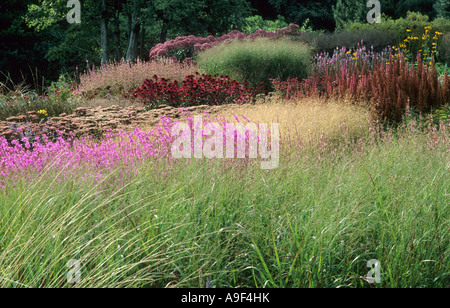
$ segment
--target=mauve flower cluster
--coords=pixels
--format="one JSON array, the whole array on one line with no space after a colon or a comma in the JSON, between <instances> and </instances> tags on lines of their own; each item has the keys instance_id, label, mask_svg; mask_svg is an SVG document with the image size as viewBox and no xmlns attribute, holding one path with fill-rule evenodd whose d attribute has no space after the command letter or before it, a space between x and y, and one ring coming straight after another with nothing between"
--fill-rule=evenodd
<instances>
[{"instance_id":1,"label":"mauve flower cluster","mask_svg":"<svg viewBox=\"0 0 450 308\"><path fill-rule=\"evenodd\" d=\"M231 136L231 139L234 151L232 153L233 157L238 158L251 158L251 156L256 154L253 150L264 148L269 149L267 136L272 136L271 131L266 124L256 123L251 123L249 118L242 115L243 123L238 116L234 116L236 124L229 123L225 117L216 117L214 122L210 117L206 110L202 116L188 116L184 119L189 128L188 131L181 130L177 135L171 135L171 139L190 140L190 146L188 150L190 157L195 157L197 151L207 152L211 150L209 155L219 154L219 157L210 157L213 158L230 158L218 149L226 150L228 146L228 140ZM202 140L200 148L196 143L197 133ZM171 127L179 125L181 121L175 121ZM183 152L183 144L177 150ZM208 148L212 144L214 144L215 149ZM185 111L187 116L189 114L186 107ZM246 126L248 123L253 124L248 127ZM205 156L209 154L202 153Z\"/></svg>"},{"instance_id":2,"label":"mauve flower cluster","mask_svg":"<svg viewBox=\"0 0 450 308\"><path fill-rule=\"evenodd\" d=\"M81 176L93 176L98 181L119 166L122 172L129 175L139 171L138 167L140 163L156 159L162 159L171 163L175 162L171 151L172 143L184 133L192 134L192 140L194 140L194 129L201 134L203 141L212 133L205 129L207 124L213 122L206 113L201 117L201 122L190 116L186 109L179 110L185 113L185 120L191 128L191 132L181 132L176 135L172 135L172 127L180 122L171 119L166 116L161 116L160 123L147 133L139 128L132 131L126 132L121 130L117 133L108 132L101 142L96 142L91 138L72 139L74 138L63 139L63 134L59 132L59 138L55 141L50 140L45 134L33 140L24 137L21 141L13 140L10 145L5 138L0 137L0 188L5 188L5 185L12 185L19 177L30 180L34 180L34 174L59 171L67 177L73 174L85 173ZM248 132L243 135L235 131L235 145L243 140L247 145L244 153L248 153L248 140L252 134ZM222 135L226 136L225 118L216 118L216 122L224 128ZM192 154L194 151L194 141L192 141ZM248 118L242 117L245 121L250 122ZM239 118L235 117L238 123Z\"/></svg>"},{"instance_id":3,"label":"mauve flower cluster","mask_svg":"<svg viewBox=\"0 0 450 308\"><path fill-rule=\"evenodd\" d=\"M274 32L269 32L261 29L251 34L246 34L236 30L234 30L217 38L211 35L207 37L202 37L191 35L183 37L177 37L176 39L157 44L150 51L150 59L153 59L161 57L168 57L189 63L193 62L191 58L195 52L201 51L212 47L219 44L229 42L234 40L253 39L261 37L273 38L291 35L299 35L299 25L292 24L287 28L279 29Z\"/></svg>"},{"instance_id":4,"label":"mauve flower cluster","mask_svg":"<svg viewBox=\"0 0 450 308\"><path fill-rule=\"evenodd\" d=\"M340 48L336 48L332 55L323 52L316 55L313 59L312 74L324 74L326 71L328 74L336 76L344 67L347 71L352 72L355 70L362 71L364 64L368 70L373 70L375 59L379 62L386 63L389 59L390 51L390 47L386 47L382 52L375 52L373 46L369 49L365 46L363 41L361 41L354 50L344 47Z\"/></svg>"},{"instance_id":5,"label":"mauve flower cluster","mask_svg":"<svg viewBox=\"0 0 450 308\"><path fill-rule=\"evenodd\" d=\"M250 86L248 80L241 83L226 76L208 75L196 73L195 75L187 75L180 85L177 80L173 81L163 78L159 79L155 74L152 79L148 79L139 87L134 92L134 97L140 99L143 104L151 107L155 107L162 103L174 106L212 105L218 105L228 103L246 103L256 100L256 95L264 91L264 87L260 86L255 88Z\"/></svg>"}]
</instances>

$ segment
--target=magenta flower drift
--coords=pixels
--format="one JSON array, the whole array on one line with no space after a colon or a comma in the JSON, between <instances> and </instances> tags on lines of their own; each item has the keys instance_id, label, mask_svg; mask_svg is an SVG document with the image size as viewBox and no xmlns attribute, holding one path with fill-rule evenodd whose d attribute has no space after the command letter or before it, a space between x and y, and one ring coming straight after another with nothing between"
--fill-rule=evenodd
<instances>
[{"instance_id":1,"label":"magenta flower drift","mask_svg":"<svg viewBox=\"0 0 450 308\"><path fill-rule=\"evenodd\" d=\"M125 165L129 173L134 171L133 167L140 162L148 162L153 159L163 159L172 163L174 159L171 155L171 145L176 138L181 136L171 136L171 128L180 121L174 121L166 116L162 116L159 123L150 132L145 132L139 128L128 132L120 130L116 133L109 132L100 143L95 142L92 138L70 139L64 140L60 131L60 138L56 141L49 140L47 136L43 135L35 140L24 138L20 142L14 139L10 145L4 137L0 137L0 187L4 189L11 179L17 179L33 172L59 171L68 176L81 170L88 170L97 174L97 179L101 179L102 175L112 171L117 167ZM240 142L243 137L246 142L250 136L248 132L244 135L236 134L236 143ZM224 136L226 136L225 122L223 118L217 118L217 122L224 128ZM194 122L192 117L187 116L185 120L193 130ZM209 115L205 114L206 119L202 119L204 128L210 122ZM249 118L243 117L244 121L249 122ZM208 133L202 132L202 136L206 137ZM186 112L187 109L181 110Z\"/></svg>"}]
</instances>

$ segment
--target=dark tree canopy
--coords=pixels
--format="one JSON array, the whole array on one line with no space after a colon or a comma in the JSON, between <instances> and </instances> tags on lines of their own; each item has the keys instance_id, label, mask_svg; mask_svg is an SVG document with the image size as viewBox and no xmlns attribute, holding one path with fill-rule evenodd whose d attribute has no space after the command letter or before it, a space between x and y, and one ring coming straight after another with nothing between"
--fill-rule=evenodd
<instances>
[{"instance_id":1,"label":"dark tree canopy","mask_svg":"<svg viewBox=\"0 0 450 308\"><path fill-rule=\"evenodd\" d=\"M258 15L265 19L275 20L302 25L307 19L314 30L322 30L335 31L336 24L362 19L366 13L365 1L357 0L324 0L320 1L302 0L146 0L81 0L81 24L68 24L66 17L68 11L67 0L1 0L0 5L0 72L7 74L17 83L24 78L29 82L33 81L32 72L54 80L61 73L74 71L76 66L82 67L86 62L99 64L108 60L145 58L150 50L155 44L184 35L219 35L235 29L242 30L246 25L246 17ZM383 13L393 18L405 17L408 10L420 12L427 15L432 19L436 17L450 17L450 0L380 0ZM336 12L338 1L344 4ZM5 80L4 76L0 73L0 81Z\"/></svg>"}]
</instances>

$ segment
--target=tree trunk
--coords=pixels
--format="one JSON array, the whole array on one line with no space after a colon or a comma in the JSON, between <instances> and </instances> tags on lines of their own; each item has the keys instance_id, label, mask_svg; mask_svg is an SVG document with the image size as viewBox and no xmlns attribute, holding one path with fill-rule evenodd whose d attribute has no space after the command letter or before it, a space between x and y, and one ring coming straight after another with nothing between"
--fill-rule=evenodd
<instances>
[{"instance_id":1,"label":"tree trunk","mask_svg":"<svg viewBox=\"0 0 450 308\"><path fill-rule=\"evenodd\" d=\"M140 42L140 48L139 57L142 61L144 58L144 45L145 33L145 29L144 25L141 25Z\"/></svg>"},{"instance_id":2,"label":"tree trunk","mask_svg":"<svg viewBox=\"0 0 450 308\"><path fill-rule=\"evenodd\" d=\"M168 21L167 19L163 19L163 23L160 34L160 38L159 42L162 43L166 42L167 38L168 30L168 25L169 27Z\"/></svg>"},{"instance_id":3,"label":"tree trunk","mask_svg":"<svg viewBox=\"0 0 450 308\"><path fill-rule=\"evenodd\" d=\"M102 9L101 16L100 26L101 30L101 63L105 65L108 61L108 42L107 25L108 21L107 16L107 7L106 0L102 0L101 9Z\"/></svg>"},{"instance_id":4,"label":"tree trunk","mask_svg":"<svg viewBox=\"0 0 450 308\"><path fill-rule=\"evenodd\" d=\"M126 61L133 61L136 59L137 55L139 38L140 28L140 24L136 19L133 23L133 26L130 35L127 53L126 57Z\"/></svg>"},{"instance_id":5,"label":"tree trunk","mask_svg":"<svg viewBox=\"0 0 450 308\"><path fill-rule=\"evenodd\" d=\"M117 12L115 17L114 24L115 29L114 30L115 39L116 59L120 60L123 57L121 47L121 40L120 25L120 21L119 16L120 18L120 12Z\"/></svg>"}]
</instances>

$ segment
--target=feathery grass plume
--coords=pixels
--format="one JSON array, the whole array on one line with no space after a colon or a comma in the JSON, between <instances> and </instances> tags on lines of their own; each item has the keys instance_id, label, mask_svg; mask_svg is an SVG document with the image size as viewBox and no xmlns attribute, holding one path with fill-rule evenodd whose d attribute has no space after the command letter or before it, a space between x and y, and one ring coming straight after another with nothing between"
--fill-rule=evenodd
<instances>
[{"instance_id":1,"label":"feathery grass plume","mask_svg":"<svg viewBox=\"0 0 450 308\"><path fill-rule=\"evenodd\" d=\"M162 78L166 78L181 81L185 76L193 74L197 71L195 65L181 64L170 59L163 59L147 62L138 59L136 63L129 63L123 59L118 62L114 62L104 65L99 68L86 72L80 76L80 85L77 92L83 94L91 92L101 92L103 98L108 94L115 96L123 96L142 84L147 79L151 76L156 75Z\"/></svg>"}]
</instances>

